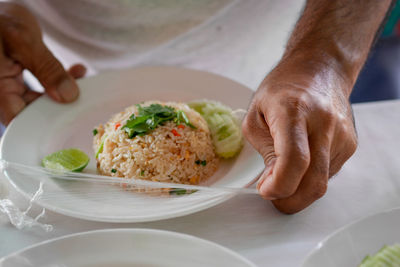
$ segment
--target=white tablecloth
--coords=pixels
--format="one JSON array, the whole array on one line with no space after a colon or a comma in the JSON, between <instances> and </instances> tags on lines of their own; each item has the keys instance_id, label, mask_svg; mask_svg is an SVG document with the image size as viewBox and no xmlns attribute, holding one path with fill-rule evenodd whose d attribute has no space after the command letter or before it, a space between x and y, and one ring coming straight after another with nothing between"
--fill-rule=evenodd
<instances>
[{"instance_id":1,"label":"white tablecloth","mask_svg":"<svg viewBox=\"0 0 400 267\"><path fill-rule=\"evenodd\" d=\"M155 222L131 224L116 224L92 222L72 218L47 211L46 222L55 226L50 234L39 231L18 231L7 221L5 216L0 215L0 257L41 241L73 233L106 228L151 228L175 231L189 234L210 240L234 250L260 266L300 266L306 255L325 237L340 227L354 220L379 211L400 206L400 101L385 102L356 105L354 107L359 137L359 147L356 153L347 163L337 177L331 180L326 196L304 211L290 216L277 212L270 203L254 195L241 195L210 209L183 217ZM260 30L268 33L261 38L265 46L259 45L253 46L249 36L243 40L242 46L234 45L225 52L219 47L214 52L218 60L212 60L204 55L213 51L204 51L196 57L193 53L188 61L170 62L172 64L211 71L232 78L254 89L267 71L271 69L280 56L289 32L301 8L301 1L268 1L274 12L267 12L271 22L270 28ZM47 37L48 44L66 66L78 61L85 60ZM8 196L22 208L27 206L27 201L10 187ZM240 51L245 51L249 49L265 49L269 52L260 53L260 57L251 57L241 56ZM90 74L97 72L91 67Z\"/></svg>"},{"instance_id":2,"label":"white tablecloth","mask_svg":"<svg viewBox=\"0 0 400 267\"><path fill-rule=\"evenodd\" d=\"M183 217L155 222L131 224L116 224L92 222L76 219L53 213L48 211L46 221L56 228L50 234L39 231L18 231L5 220L0 220L0 257L25 247L47 239L73 233L97 229L126 227L131 228L151 228L175 231L189 234L213 241L232 249L260 266L300 266L306 255L325 237L340 227L354 220L379 211L400 206L400 125L400 101L387 102L364 104L354 106L359 136L359 147L356 153L346 164L338 176L331 180L326 196L307 209L295 215L284 215L276 211L270 203L254 195L241 195L210 209ZM26 201L12 189L9 197L22 207L27 207Z\"/></svg>"}]
</instances>

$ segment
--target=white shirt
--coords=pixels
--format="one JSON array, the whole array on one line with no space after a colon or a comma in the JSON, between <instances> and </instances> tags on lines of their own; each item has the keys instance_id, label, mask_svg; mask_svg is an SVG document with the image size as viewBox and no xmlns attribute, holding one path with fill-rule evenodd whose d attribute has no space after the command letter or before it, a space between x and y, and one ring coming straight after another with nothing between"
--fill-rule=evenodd
<instances>
[{"instance_id":1,"label":"white shirt","mask_svg":"<svg viewBox=\"0 0 400 267\"><path fill-rule=\"evenodd\" d=\"M113 68L131 67L141 65L173 65L209 71L226 76L255 89L268 72L280 58L290 29L295 21L304 1L294 1L297 8L293 7L293 1L283 2L268 0L113 0L38 0L32 1L20 0L36 14L46 34L78 55L77 58L87 62L97 71Z\"/></svg>"},{"instance_id":2,"label":"white shirt","mask_svg":"<svg viewBox=\"0 0 400 267\"><path fill-rule=\"evenodd\" d=\"M35 0L37 1L22 1L38 18L47 34L53 35L57 39L61 39L68 42L68 46L84 54L95 61L113 58L123 55L129 55L132 59L150 53L159 47L167 45L182 36L205 24L236 1L230 0L119 0L114 1L104 0Z\"/></svg>"}]
</instances>

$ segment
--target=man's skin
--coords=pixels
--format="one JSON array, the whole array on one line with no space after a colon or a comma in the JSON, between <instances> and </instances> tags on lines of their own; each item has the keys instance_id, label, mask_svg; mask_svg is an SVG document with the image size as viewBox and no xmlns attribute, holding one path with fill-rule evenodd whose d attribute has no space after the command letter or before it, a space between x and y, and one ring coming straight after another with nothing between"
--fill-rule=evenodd
<instances>
[{"instance_id":1,"label":"man's skin","mask_svg":"<svg viewBox=\"0 0 400 267\"><path fill-rule=\"evenodd\" d=\"M372 45L375 36L391 4L391 0L309 0L302 15L293 32L281 61L268 75L257 90L243 123L243 131L248 140L264 158L266 168L258 184L260 195L266 199L271 200L280 211L287 213L294 213L300 211L325 194L329 177L335 175L356 150L357 140L349 99L350 93ZM21 73L23 69L28 69L35 75L45 88L47 94L57 102L64 103L74 101L80 93L74 79L84 76L85 70L82 65L75 65L67 72L43 43L40 28L34 16L22 6L8 3L0 3L0 69L0 121L6 125L27 105L41 95L31 91L23 84Z\"/></svg>"},{"instance_id":2,"label":"man's skin","mask_svg":"<svg viewBox=\"0 0 400 267\"><path fill-rule=\"evenodd\" d=\"M280 62L268 75L258 89L252 101L248 114L243 123L243 130L248 140L264 158L266 168L259 181L258 188L261 196L269 200L281 211L287 213L295 213L305 208L325 194L329 178L336 174L356 150L357 138L349 98L352 89L370 50L376 34L391 4L392 0L326 0L308 0L302 16L298 22L288 43L287 48Z\"/></svg>"},{"instance_id":3,"label":"man's skin","mask_svg":"<svg viewBox=\"0 0 400 267\"><path fill-rule=\"evenodd\" d=\"M60 63L47 48L43 42L40 28L35 18L28 10L21 6L11 3L0 3L0 109L0 121L6 125L21 111L30 103L41 95L40 94L30 90L24 85L21 74L23 69L29 69L43 85L48 95L57 102L64 103L73 101L79 96L79 91L74 79L84 76L85 72L85 68L81 65L72 66L68 73L64 69Z\"/></svg>"}]
</instances>

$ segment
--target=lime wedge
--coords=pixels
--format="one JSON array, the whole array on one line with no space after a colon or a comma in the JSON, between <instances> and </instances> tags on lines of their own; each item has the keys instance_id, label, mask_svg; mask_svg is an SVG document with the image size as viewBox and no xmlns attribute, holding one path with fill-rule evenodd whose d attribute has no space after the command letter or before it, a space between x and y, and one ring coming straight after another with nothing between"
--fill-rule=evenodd
<instances>
[{"instance_id":1,"label":"lime wedge","mask_svg":"<svg viewBox=\"0 0 400 267\"><path fill-rule=\"evenodd\" d=\"M87 165L89 161L89 157L82 151L78 149L73 148L61 150L44 157L42 161L42 165L46 168L55 170L79 172L83 170Z\"/></svg>"}]
</instances>

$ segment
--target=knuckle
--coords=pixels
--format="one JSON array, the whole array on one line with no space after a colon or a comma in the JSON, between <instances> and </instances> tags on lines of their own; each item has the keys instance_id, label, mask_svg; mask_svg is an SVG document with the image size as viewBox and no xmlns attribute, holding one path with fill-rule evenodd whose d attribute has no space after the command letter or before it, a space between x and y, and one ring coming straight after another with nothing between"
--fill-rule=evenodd
<instances>
[{"instance_id":1,"label":"knuckle","mask_svg":"<svg viewBox=\"0 0 400 267\"><path fill-rule=\"evenodd\" d=\"M296 143L290 147L290 150L287 156L288 161L292 164L298 167L299 169L304 170L308 168L310 164L311 160L311 157L307 146L307 148L302 146L302 145Z\"/></svg>"},{"instance_id":2,"label":"knuckle","mask_svg":"<svg viewBox=\"0 0 400 267\"><path fill-rule=\"evenodd\" d=\"M15 33L19 33L23 32L26 27L26 26L23 19L21 15L22 15L24 8L21 6L14 4L10 4L12 5L7 5L6 11L2 14L0 16L0 23L1 29L3 32L12 34Z\"/></svg>"},{"instance_id":3,"label":"knuckle","mask_svg":"<svg viewBox=\"0 0 400 267\"><path fill-rule=\"evenodd\" d=\"M350 159L355 152L357 148L357 141L354 139L350 139L352 140L348 141L341 151L337 152L336 156L332 157L330 164L329 171L329 177L331 177L338 173L347 160Z\"/></svg>"},{"instance_id":4,"label":"knuckle","mask_svg":"<svg viewBox=\"0 0 400 267\"><path fill-rule=\"evenodd\" d=\"M1 7L3 11L0 15L0 31L4 40L5 47L9 49L11 54L16 53L15 51L23 49L31 51L31 47L35 47L39 39L41 42L41 31L39 26L35 18L28 9L18 4L12 3L2 3ZM32 54L27 54L30 56Z\"/></svg>"},{"instance_id":5,"label":"knuckle","mask_svg":"<svg viewBox=\"0 0 400 267\"><path fill-rule=\"evenodd\" d=\"M311 160L310 153L303 148L299 148L297 154L296 161L297 161L299 165L304 166L302 167L307 168L309 165Z\"/></svg>"},{"instance_id":6,"label":"knuckle","mask_svg":"<svg viewBox=\"0 0 400 267\"><path fill-rule=\"evenodd\" d=\"M242 131L242 132L246 138L250 141L253 139L257 139L261 133L264 137L269 135L269 129L266 123L263 114L258 111L256 106L252 106L249 110L247 114L244 118L241 125ZM262 145L267 145L265 144L259 144Z\"/></svg>"},{"instance_id":7,"label":"knuckle","mask_svg":"<svg viewBox=\"0 0 400 267\"><path fill-rule=\"evenodd\" d=\"M337 117L332 107L328 106L320 106L318 110L318 113L320 113L324 120L325 120L330 123L333 123L337 118Z\"/></svg>"},{"instance_id":8,"label":"knuckle","mask_svg":"<svg viewBox=\"0 0 400 267\"><path fill-rule=\"evenodd\" d=\"M341 155L342 161L341 159L342 165L348 160L348 159L352 157L352 156L355 152L357 148L357 142L352 140L351 140L347 142L346 146L343 150L341 154L343 155Z\"/></svg>"},{"instance_id":9,"label":"knuckle","mask_svg":"<svg viewBox=\"0 0 400 267\"><path fill-rule=\"evenodd\" d=\"M299 115L301 115L310 111L310 102L308 94L304 93L298 93L297 95L293 96L286 97L281 100L281 105L285 106L287 109L289 113L289 115L297 117Z\"/></svg>"},{"instance_id":10,"label":"knuckle","mask_svg":"<svg viewBox=\"0 0 400 267\"><path fill-rule=\"evenodd\" d=\"M354 130L350 131L345 129L342 135L345 138L339 138L342 140L344 139L343 145L344 145L341 152L342 156L346 160L352 156L356 151L358 146L358 142L357 137Z\"/></svg>"},{"instance_id":11,"label":"knuckle","mask_svg":"<svg viewBox=\"0 0 400 267\"><path fill-rule=\"evenodd\" d=\"M323 181L327 178L329 170L329 156L328 151L327 149L324 150L326 151L314 156L324 158L327 158L321 161L315 161L312 167L312 170L311 170L314 177L318 177L318 179L321 179L317 181ZM319 183L317 183L317 186L319 186Z\"/></svg>"},{"instance_id":12,"label":"knuckle","mask_svg":"<svg viewBox=\"0 0 400 267\"><path fill-rule=\"evenodd\" d=\"M11 19L6 22L3 22L1 26L1 30L6 42L7 41L15 45L21 45L21 43L31 43L31 41L33 41L31 36L27 30L25 26L20 20L15 19Z\"/></svg>"},{"instance_id":13,"label":"knuckle","mask_svg":"<svg viewBox=\"0 0 400 267\"><path fill-rule=\"evenodd\" d=\"M242 131L245 136L248 137L251 135L251 125L253 122L252 123L250 117L249 119L250 114L247 114L243 120L242 123Z\"/></svg>"},{"instance_id":14,"label":"knuckle","mask_svg":"<svg viewBox=\"0 0 400 267\"><path fill-rule=\"evenodd\" d=\"M349 156L350 157L354 154L357 149L358 145L357 139L356 138L352 138L349 142L348 146Z\"/></svg>"},{"instance_id":15,"label":"knuckle","mask_svg":"<svg viewBox=\"0 0 400 267\"><path fill-rule=\"evenodd\" d=\"M24 26L20 20L13 18L10 19L4 22L2 21L1 25L3 33L7 34L8 37L19 36L24 30Z\"/></svg>"},{"instance_id":16,"label":"knuckle","mask_svg":"<svg viewBox=\"0 0 400 267\"><path fill-rule=\"evenodd\" d=\"M329 169L329 178L330 178L338 173L342 167L345 162L345 160L343 160L340 153L337 154L331 158Z\"/></svg>"},{"instance_id":17,"label":"knuckle","mask_svg":"<svg viewBox=\"0 0 400 267\"><path fill-rule=\"evenodd\" d=\"M33 15L27 8L20 4L10 2L6 3L2 2L4 3L0 3L0 8L4 11L0 13L0 23L13 24L13 23L21 25L27 25L29 24L26 22L31 22L32 18L35 22L36 21L34 16Z\"/></svg>"},{"instance_id":18,"label":"knuckle","mask_svg":"<svg viewBox=\"0 0 400 267\"><path fill-rule=\"evenodd\" d=\"M274 149L263 149L260 153L264 160L264 164L267 168L267 166L271 166L276 160L276 156L274 151L272 150Z\"/></svg>"},{"instance_id":19,"label":"knuckle","mask_svg":"<svg viewBox=\"0 0 400 267\"><path fill-rule=\"evenodd\" d=\"M334 125L338 118L337 114L331 102L325 99L320 97L316 97L306 92L298 92L291 96L286 97L281 100L281 105L284 105L288 113L289 117L296 121L298 120L298 118L306 115L311 119L315 118L318 123L323 123L326 127L330 127Z\"/></svg>"},{"instance_id":20,"label":"knuckle","mask_svg":"<svg viewBox=\"0 0 400 267\"><path fill-rule=\"evenodd\" d=\"M322 122L324 126L329 128L330 126L334 126L340 119L335 111L333 107L330 103L325 103L322 101L320 102L315 104L315 113L318 118L320 122Z\"/></svg>"},{"instance_id":21,"label":"knuckle","mask_svg":"<svg viewBox=\"0 0 400 267\"><path fill-rule=\"evenodd\" d=\"M30 47L37 42L37 39L32 32L28 30L26 26L21 21L15 20L1 25L1 31L4 37L4 45L9 56L21 62L21 57L28 58L32 56L30 51Z\"/></svg>"},{"instance_id":22,"label":"knuckle","mask_svg":"<svg viewBox=\"0 0 400 267\"><path fill-rule=\"evenodd\" d=\"M327 191L327 183L323 182L319 182L314 188L314 189L311 194L312 199L315 200L320 198L324 196Z\"/></svg>"},{"instance_id":23,"label":"knuckle","mask_svg":"<svg viewBox=\"0 0 400 267\"><path fill-rule=\"evenodd\" d=\"M330 167L329 174L329 178L331 178L337 174L341 169L342 165L333 165Z\"/></svg>"},{"instance_id":24,"label":"knuckle","mask_svg":"<svg viewBox=\"0 0 400 267\"><path fill-rule=\"evenodd\" d=\"M63 68L59 62L55 59L47 48L43 49L45 50L40 57L40 61L32 66L33 71L37 76L41 77L45 77L47 78L43 80L45 86L48 86L50 84L55 84L65 78L66 73L65 73Z\"/></svg>"}]
</instances>

